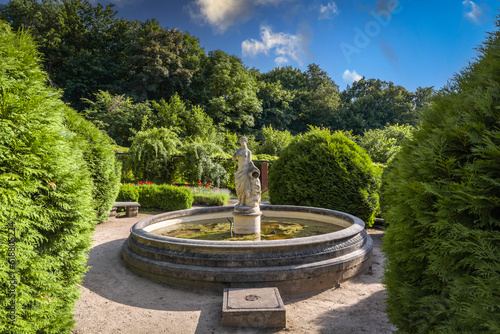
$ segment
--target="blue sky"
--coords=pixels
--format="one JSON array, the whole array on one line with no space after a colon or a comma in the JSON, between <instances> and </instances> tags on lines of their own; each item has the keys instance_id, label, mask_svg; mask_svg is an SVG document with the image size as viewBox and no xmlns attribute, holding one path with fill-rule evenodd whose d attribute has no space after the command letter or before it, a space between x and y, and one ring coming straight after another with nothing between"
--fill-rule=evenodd
<instances>
[{"instance_id":1,"label":"blue sky","mask_svg":"<svg viewBox=\"0 0 500 334\"><path fill-rule=\"evenodd\" d=\"M258 68L262 72L267 72L277 66L291 66L305 70L310 63L317 63L343 90L347 84L363 76L391 81L413 91L419 86L440 88L476 54L474 48L484 40L487 32L494 30L494 18L500 5L499 0L337 0L188 0L113 0L119 18L145 20L151 18L157 19L162 26L186 31L198 38L206 51L220 49L241 58L246 66ZM104 5L110 1L101 1Z\"/></svg>"}]
</instances>

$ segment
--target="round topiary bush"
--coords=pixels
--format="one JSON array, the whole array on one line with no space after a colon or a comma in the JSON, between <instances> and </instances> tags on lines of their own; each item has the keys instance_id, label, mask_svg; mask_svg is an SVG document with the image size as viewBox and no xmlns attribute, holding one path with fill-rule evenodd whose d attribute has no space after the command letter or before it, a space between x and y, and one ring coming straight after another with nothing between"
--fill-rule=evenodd
<instances>
[{"instance_id":1,"label":"round topiary bush","mask_svg":"<svg viewBox=\"0 0 500 334\"><path fill-rule=\"evenodd\" d=\"M0 232L0 333L65 333L73 327L73 311L79 295L79 287L84 273L91 241L95 213L92 207L92 190L90 177L82 150L71 139L73 134L64 124L66 106L60 99L61 93L46 86L47 76L40 68L39 55L30 35L24 32L12 33L9 25L0 20Z\"/></svg>"},{"instance_id":2,"label":"round topiary bush","mask_svg":"<svg viewBox=\"0 0 500 334\"><path fill-rule=\"evenodd\" d=\"M341 133L332 133L328 130L313 128L308 133L296 137L281 153L278 160L272 164L269 173L269 196L272 204L309 206L326 208L345 212L356 216L364 220L368 226L373 224L375 213L378 207L379 171L375 168L366 152L351 140Z\"/></svg>"},{"instance_id":3,"label":"round topiary bush","mask_svg":"<svg viewBox=\"0 0 500 334\"><path fill-rule=\"evenodd\" d=\"M389 225L384 239L383 250L386 256L384 282L387 287L387 311L390 319L402 333L500 333L500 61L500 32L496 31L481 48L477 61L464 70L438 96L431 107L423 113L421 123L412 140L406 143L384 174L384 186L382 201L382 212Z\"/></svg>"}]
</instances>

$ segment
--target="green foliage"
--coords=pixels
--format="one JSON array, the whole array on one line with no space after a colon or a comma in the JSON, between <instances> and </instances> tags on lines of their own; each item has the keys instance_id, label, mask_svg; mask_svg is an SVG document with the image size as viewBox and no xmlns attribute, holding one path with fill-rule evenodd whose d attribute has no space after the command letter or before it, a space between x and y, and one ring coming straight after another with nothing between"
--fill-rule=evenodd
<instances>
[{"instance_id":1,"label":"green foliage","mask_svg":"<svg viewBox=\"0 0 500 334\"><path fill-rule=\"evenodd\" d=\"M213 120L206 114L202 108L198 106L187 108L185 104L181 99L177 93L170 98L168 103L162 99L159 103L153 102L153 108L157 111L158 123L159 127L165 127L177 133L180 137L199 138L207 139L213 135L214 135L216 130L213 124Z\"/></svg>"},{"instance_id":2,"label":"green foliage","mask_svg":"<svg viewBox=\"0 0 500 334\"><path fill-rule=\"evenodd\" d=\"M52 82L57 86L65 88L64 98L75 107L81 108L81 98L90 98L97 90L110 90L116 92L118 87L122 85L122 77L126 74L121 62L121 55L126 45L133 41L128 37L133 26L131 22L115 19L116 12L112 9L113 5L109 5L105 7L100 4L93 6L89 1L79 0L46 0L42 1L30 0L14 0L0 7L0 16L10 22L14 30L29 28L44 55L44 68L48 73Z\"/></svg>"},{"instance_id":3,"label":"green foliage","mask_svg":"<svg viewBox=\"0 0 500 334\"><path fill-rule=\"evenodd\" d=\"M263 132L264 139L260 146L259 151L260 154L267 154L273 156L278 156L283 149L290 143L293 138L289 131L283 131L275 130L271 125L268 127L264 126L262 129L262 134Z\"/></svg>"},{"instance_id":4,"label":"green foliage","mask_svg":"<svg viewBox=\"0 0 500 334\"><path fill-rule=\"evenodd\" d=\"M76 145L80 146L84 153L84 157L91 175L93 182L93 208L95 209L97 217L97 222L101 223L107 220L111 209L119 190L121 170L121 165L115 158L115 152L113 151L111 139L104 133L96 128L92 123L86 120L75 111L68 108L66 115L67 126L78 135L74 139Z\"/></svg>"},{"instance_id":5,"label":"green foliage","mask_svg":"<svg viewBox=\"0 0 500 334\"><path fill-rule=\"evenodd\" d=\"M85 110L86 118L93 122L99 129L103 130L119 145L129 146L131 142L131 138L138 132L148 127L151 123L155 123L155 116L150 107L149 103L133 103L132 99L124 96L113 95L108 92L100 91L95 94L95 101L85 99L88 106Z\"/></svg>"},{"instance_id":6,"label":"green foliage","mask_svg":"<svg viewBox=\"0 0 500 334\"><path fill-rule=\"evenodd\" d=\"M129 157L132 169L135 176L140 179L150 180L157 183L173 183L178 162L175 155L180 147L180 142L175 133L163 128L154 128L139 132L133 139L132 145L129 153Z\"/></svg>"},{"instance_id":7,"label":"green foliage","mask_svg":"<svg viewBox=\"0 0 500 334\"><path fill-rule=\"evenodd\" d=\"M220 159L215 158L217 154L221 155L224 153L220 147L209 142L195 141L184 145L182 152L182 161L180 165L180 170L186 180L190 183L196 183L198 180L205 184L210 182L217 186L220 186L227 183L228 179L228 173L220 163Z\"/></svg>"},{"instance_id":8,"label":"green foliage","mask_svg":"<svg viewBox=\"0 0 500 334\"><path fill-rule=\"evenodd\" d=\"M178 187L171 185L161 184L163 185L146 185L136 186L140 195L138 201L143 208L154 208L166 211L171 211L182 210L191 208L194 199L191 190L187 187Z\"/></svg>"},{"instance_id":9,"label":"green foliage","mask_svg":"<svg viewBox=\"0 0 500 334\"><path fill-rule=\"evenodd\" d=\"M357 136L355 140L361 147L365 149L370 156L373 162L386 164L386 163L390 162L395 155L400 149L403 142L410 139L413 129L413 127L409 125L400 125L396 124L387 126L383 129L372 129L367 131L361 136Z\"/></svg>"},{"instance_id":10,"label":"green foliage","mask_svg":"<svg viewBox=\"0 0 500 334\"><path fill-rule=\"evenodd\" d=\"M391 321L404 333L500 333L500 169L500 48L500 33L498 29L479 49L480 53L476 61L458 75L448 88L442 91L429 109L423 113L419 129L392 162L384 175L384 186L382 206L384 217L390 224L385 237L383 250L386 256L386 268L384 279L387 289L388 314Z\"/></svg>"},{"instance_id":11,"label":"green foliage","mask_svg":"<svg viewBox=\"0 0 500 334\"><path fill-rule=\"evenodd\" d=\"M153 19L142 23L134 32L134 42L129 44L125 52L126 61L125 66L128 74L127 79L127 89L134 98L139 101L150 100L159 100L163 98L172 96L177 92L182 92L186 89L198 67L200 61L204 54L197 39L177 29L165 29L160 26L159 22Z\"/></svg>"},{"instance_id":12,"label":"green foliage","mask_svg":"<svg viewBox=\"0 0 500 334\"><path fill-rule=\"evenodd\" d=\"M194 204L198 205L217 206L224 206L228 204L230 193L227 189L213 189L213 187L207 186L200 186L198 187L190 188L193 194L194 198Z\"/></svg>"},{"instance_id":13,"label":"green foliage","mask_svg":"<svg viewBox=\"0 0 500 334\"><path fill-rule=\"evenodd\" d=\"M255 128L259 130L262 126L269 125L281 130L285 130L289 128L290 124L296 116L292 108L291 102L293 101L294 96L293 92L283 88L280 81L274 82L270 82L262 81L262 75L259 82L260 86L258 93L258 97L262 102L262 113L257 116L256 115Z\"/></svg>"},{"instance_id":14,"label":"green foliage","mask_svg":"<svg viewBox=\"0 0 500 334\"><path fill-rule=\"evenodd\" d=\"M129 202L138 202L139 200L139 189L140 187L133 184L121 184L119 188L119 192L116 201Z\"/></svg>"},{"instance_id":15,"label":"green foliage","mask_svg":"<svg viewBox=\"0 0 500 334\"><path fill-rule=\"evenodd\" d=\"M194 200L191 190L187 187L175 187L177 186L163 184L159 185L153 184L145 185L121 184L117 201L131 201L138 202L142 208L153 208L168 211L182 210L191 208Z\"/></svg>"},{"instance_id":16,"label":"green foliage","mask_svg":"<svg viewBox=\"0 0 500 334\"><path fill-rule=\"evenodd\" d=\"M368 155L356 144L340 133L331 133L327 130L312 128L308 133L296 137L281 153L278 160L272 164L269 175L269 192L271 204L299 205L328 208L352 214L364 220L368 227L374 223L374 216L378 206L379 174L373 165Z\"/></svg>"},{"instance_id":17,"label":"green foliage","mask_svg":"<svg viewBox=\"0 0 500 334\"><path fill-rule=\"evenodd\" d=\"M0 333L67 333L73 326L73 311L79 295L79 284L82 280L90 246L95 214L92 208L92 193L91 180L81 148L72 140L75 134L64 125L67 107L60 99L60 93L46 86L47 76L40 68L39 54L31 37L25 32L14 34L6 23L0 21L0 203L0 295Z\"/></svg>"},{"instance_id":18,"label":"green foliage","mask_svg":"<svg viewBox=\"0 0 500 334\"><path fill-rule=\"evenodd\" d=\"M308 125L321 126L329 126L336 114L340 101L338 87L332 79L316 64L309 64L306 72L288 67L276 68L266 74L260 75L263 82L276 84L276 87L264 87L263 93L261 97L266 108L261 116L269 119L268 123L262 124L270 124L281 130L289 130L294 133L307 131ZM284 120L281 124L273 120L270 115L276 117L280 117ZM281 108L277 110L272 108L276 105ZM280 90L284 90L288 95L280 92ZM278 99L276 99L281 96L283 103Z\"/></svg>"},{"instance_id":19,"label":"green foliage","mask_svg":"<svg viewBox=\"0 0 500 334\"><path fill-rule=\"evenodd\" d=\"M144 22L117 19L112 5L94 5L88 0L14 0L5 5L0 5L0 17L10 22L15 30L22 28L30 28L44 55L44 66L54 84L65 89L64 99L78 109L83 109L82 98L91 98L93 94L100 90L116 94L124 94L138 101L167 98L177 92L181 93L186 90L205 53L196 38L177 29L163 29L155 19Z\"/></svg>"},{"instance_id":20,"label":"green foliage","mask_svg":"<svg viewBox=\"0 0 500 334\"><path fill-rule=\"evenodd\" d=\"M233 131L244 131L254 125L254 119L256 115L262 111L261 101L258 99L257 94L259 86L255 78L244 66L239 58L227 54L220 50L210 52L201 65L202 70L197 72L194 78L191 86L192 102L206 107L205 109L208 115L213 119L215 123Z\"/></svg>"},{"instance_id":21,"label":"green foliage","mask_svg":"<svg viewBox=\"0 0 500 334\"><path fill-rule=\"evenodd\" d=\"M332 124L334 128L348 131L352 130L355 135L360 135L364 132L370 129L381 129L388 125L399 124L407 124L415 126L418 122L418 116L422 108L429 104L429 102L433 95L433 88L418 88L416 93L409 92L404 88L393 83L384 81L377 79L368 79L362 78L346 88L340 95L342 102L341 106Z\"/></svg>"}]
</instances>

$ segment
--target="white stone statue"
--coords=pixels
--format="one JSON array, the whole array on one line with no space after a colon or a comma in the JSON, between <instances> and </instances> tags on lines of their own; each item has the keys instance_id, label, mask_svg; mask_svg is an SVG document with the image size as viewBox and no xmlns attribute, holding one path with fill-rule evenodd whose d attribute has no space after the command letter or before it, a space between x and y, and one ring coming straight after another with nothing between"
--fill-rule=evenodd
<instances>
[{"instance_id":1,"label":"white stone statue","mask_svg":"<svg viewBox=\"0 0 500 334\"><path fill-rule=\"evenodd\" d=\"M242 136L239 140L242 147L238 149L233 156L233 160L238 159L238 169L235 174L235 187L239 202L238 202L237 207L257 208L260 206L261 188L259 177L260 177L260 170L256 167L252 161L252 156L251 152L247 147L248 139Z\"/></svg>"}]
</instances>

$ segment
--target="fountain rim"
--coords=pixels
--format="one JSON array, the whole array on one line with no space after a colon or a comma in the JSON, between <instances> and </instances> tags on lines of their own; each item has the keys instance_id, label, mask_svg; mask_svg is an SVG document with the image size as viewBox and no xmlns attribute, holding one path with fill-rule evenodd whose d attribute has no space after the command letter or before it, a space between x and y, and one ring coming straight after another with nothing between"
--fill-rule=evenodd
<instances>
[{"instance_id":1,"label":"fountain rim","mask_svg":"<svg viewBox=\"0 0 500 334\"><path fill-rule=\"evenodd\" d=\"M352 225L339 231L313 236L290 239L251 241L222 241L208 240L184 239L159 235L143 230L148 226L165 220L184 217L213 213L231 212L235 206L207 207L166 212L143 219L132 226L130 230L131 237L148 240L154 243L166 243L175 244L179 246L216 248L220 247L241 248L253 247L260 248L268 248L296 246L308 245L336 240L346 239L359 233L365 229L365 223L359 218L355 216L344 212L328 209L313 207L285 205L260 205L261 212L270 211L289 211L324 215L333 217L344 220Z\"/></svg>"}]
</instances>

